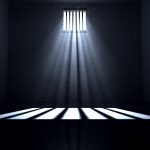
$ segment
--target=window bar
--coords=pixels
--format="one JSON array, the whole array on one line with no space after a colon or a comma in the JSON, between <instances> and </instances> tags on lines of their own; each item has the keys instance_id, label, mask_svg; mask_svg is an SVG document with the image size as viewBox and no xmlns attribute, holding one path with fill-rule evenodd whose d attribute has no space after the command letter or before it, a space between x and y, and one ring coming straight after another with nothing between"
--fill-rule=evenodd
<instances>
[{"instance_id":1,"label":"window bar","mask_svg":"<svg viewBox=\"0 0 150 150\"><path fill-rule=\"evenodd\" d=\"M83 20L82 15L82 11L80 11L80 31L82 31L82 26L83 22L82 18Z\"/></svg>"},{"instance_id":2,"label":"window bar","mask_svg":"<svg viewBox=\"0 0 150 150\"><path fill-rule=\"evenodd\" d=\"M67 28L66 27L66 11L64 11L63 14L63 29L65 32Z\"/></svg>"},{"instance_id":3,"label":"window bar","mask_svg":"<svg viewBox=\"0 0 150 150\"><path fill-rule=\"evenodd\" d=\"M76 29L76 12L74 10L73 15L73 30L75 33Z\"/></svg>"},{"instance_id":4,"label":"window bar","mask_svg":"<svg viewBox=\"0 0 150 150\"><path fill-rule=\"evenodd\" d=\"M75 12L77 13L77 31L80 31L79 18L79 11Z\"/></svg>"},{"instance_id":5,"label":"window bar","mask_svg":"<svg viewBox=\"0 0 150 150\"><path fill-rule=\"evenodd\" d=\"M70 11L70 31L72 31L72 11Z\"/></svg>"},{"instance_id":6,"label":"window bar","mask_svg":"<svg viewBox=\"0 0 150 150\"><path fill-rule=\"evenodd\" d=\"M67 31L69 31L69 11L67 11Z\"/></svg>"},{"instance_id":7,"label":"window bar","mask_svg":"<svg viewBox=\"0 0 150 150\"><path fill-rule=\"evenodd\" d=\"M86 11L83 11L83 31L86 31Z\"/></svg>"}]
</instances>

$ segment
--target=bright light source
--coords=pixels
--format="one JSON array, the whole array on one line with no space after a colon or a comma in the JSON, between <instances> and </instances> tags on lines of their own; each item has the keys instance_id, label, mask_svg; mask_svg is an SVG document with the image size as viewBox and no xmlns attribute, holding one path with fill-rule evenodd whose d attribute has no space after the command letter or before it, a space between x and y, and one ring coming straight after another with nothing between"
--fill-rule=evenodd
<instances>
[{"instance_id":1,"label":"bright light source","mask_svg":"<svg viewBox=\"0 0 150 150\"><path fill-rule=\"evenodd\" d=\"M69 22L70 24L69 20L70 16L69 15L69 11L67 11L67 31L69 31L70 27L70 25Z\"/></svg>"},{"instance_id":2,"label":"bright light source","mask_svg":"<svg viewBox=\"0 0 150 150\"><path fill-rule=\"evenodd\" d=\"M70 30L71 32L73 28L72 27L72 12L70 12Z\"/></svg>"},{"instance_id":3,"label":"bright light source","mask_svg":"<svg viewBox=\"0 0 150 150\"><path fill-rule=\"evenodd\" d=\"M80 31L84 30L83 29L82 27L83 25L82 12L81 10L80 12Z\"/></svg>"},{"instance_id":4,"label":"bright light source","mask_svg":"<svg viewBox=\"0 0 150 150\"><path fill-rule=\"evenodd\" d=\"M63 31L75 31L73 32L79 31L77 32L85 31L87 30L86 23L86 11L84 10L64 10L63 15Z\"/></svg>"},{"instance_id":5,"label":"bright light source","mask_svg":"<svg viewBox=\"0 0 150 150\"><path fill-rule=\"evenodd\" d=\"M73 11L73 30L75 33L76 29L76 11Z\"/></svg>"},{"instance_id":6,"label":"bright light source","mask_svg":"<svg viewBox=\"0 0 150 150\"><path fill-rule=\"evenodd\" d=\"M63 15L63 19L64 23L63 28L64 31L67 30L66 23L66 19L67 21L66 16L66 11L62 12L65 13Z\"/></svg>"},{"instance_id":7,"label":"bright light source","mask_svg":"<svg viewBox=\"0 0 150 150\"><path fill-rule=\"evenodd\" d=\"M86 11L83 11L83 31L86 31Z\"/></svg>"},{"instance_id":8,"label":"bright light source","mask_svg":"<svg viewBox=\"0 0 150 150\"><path fill-rule=\"evenodd\" d=\"M77 11L77 31L80 31L80 26L79 21L80 23L79 15L79 11Z\"/></svg>"}]
</instances>

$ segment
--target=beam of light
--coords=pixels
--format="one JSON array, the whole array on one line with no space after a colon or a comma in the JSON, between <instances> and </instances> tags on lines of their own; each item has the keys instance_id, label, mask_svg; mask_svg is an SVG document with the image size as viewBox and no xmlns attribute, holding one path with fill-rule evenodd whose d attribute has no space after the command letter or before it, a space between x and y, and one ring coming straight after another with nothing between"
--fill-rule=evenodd
<instances>
[{"instance_id":1,"label":"beam of light","mask_svg":"<svg viewBox=\"0 0 150 150\"><path fill-rule=\"evenodd\" d=\"M57 108L53 110L52 110L49 112L45 113L45 114L40 116L34 119L54 119L66 108Z\"/></svg>"},{"instance_id":2,"label":"beam of light","mask_svg":"<svg viewBox=\"0 0 150 150\"><path fill-rule=\"evenodd\" d=\"M73 11L73 32L77 31L76 30L76 11Z\"/></svg>"},{"instance_id":3,"label":"beam of light","mask_svg":"<svg viewBox=\"0 0 150 150\"><path fill-rule=\"evenodd\" d=\"M73 119L73 120L77 119L81 119L81 118L78 108L68 108L67 112L66 112L62 118L63 119Z\"/></svg>"},{"instance_id":4,"label":"beam of light","mask_svg":"<svg viewBox=\"0 0 150 150\"><path fill-rule=\"evenodd\" d=\"M80 89L81 93L82 103L86 103L85 102L90 105L90 101L92 101L91 94L89 90L89 88L90 90L89 85L90 84L88 80L87 65L89 68L89 65L85 62L87 62L86 60L85 53L88 51L85 51L85 48L83 44L82 38L86 37L84 36L85 35L79 32L77 34L78 50L78 60L79 58L78 62L80 66L80 68L81 68L79 72L80 74Z\"/></svg>"},{"instance_id":5,"label":"beam of light","mask_svg":"<svg viewBox=\"0 0 150 150\"><path fill-rule=\"evenodd\" d=\"M76 12L77 20L77 31L80 31L80 27L79 20L79 11Z\"/></svg>"},{"instance_id":6,"label":"beam of light","mask_svg":"<svg viewBox=\"0 0 150 150\"><path fill-rule=\"evenodd\" d=\"M12 116L16 115L27 112L32 111L40 108L29 108L31 109L26 109L18 111L13 112L0 115L0 119L1 119Z\"/></svg>"},{"instance_id":7,"label":"beam of light","mask_svg":"<svg viewBox=\"0 0 150 150\"><path fill-rule=\"evenodd\" d=\"M70 28L69 23L70 23L69 20L70 14L69 16L69 11L67 11L67 31L69 31L69 26Z\"/></svg>"},{"instance_id":8,"label":"beam of light","mask_svg":"<svg viewBox=\"0 0 150 150\"><path fill-rule=\"evenodd\" d=\"M81 108L89 120L90 119L108 119L106 117L102 115L90 108Z\"/></svg>"},{"instance_id":9,"label":"beam of light","mask_svg":"<svg viewBox=\"0 0 150 150\"><path fill-rule=\"evenodd\" d=\"M30 112L20 115L13 117L7 119L15 120L13 119L25 120L23 119L28 119L35 116L47 111L53 109L51 108L44 108L42 109L36 110L32 112Z\"/></svg>"},{"instance_id":10,"label":"beam of light","mask_svg":"<svg viewBox=\"0 0 150 150\"><path fill-rule=\"evenodd\" d=\"M58 87L57 94L57 98L55 99L56 101L56 105L59 105L61 103L65 103L67 102L67 98L66 97L68 96L62 96L64 93L64 95L68 93L68 88L70 88L66 86L68 86L69 78L68 72L69 74L69 67L68 67L70 64L70 53L71 49L70 51L71 39L71 32L67 34L66 34L62 40L62 44L60 50L61 52L62 50L62 55L59 51L58 53L60 53L60 56L57 58L60 62L61 64L62 65L57 67L58 68L62 67L61 68L60 73L59 71L60 77L59 84L56 86ZM56 68L56 66L54 67ZM68 71L66 71L67 69ZM56 74L58 74L57 72Z\"/></svg>"},{"instance_id":11,"label":"beam of light","mask_svg":"<svg viewBox=\"0 0 150 150\"><path fill-rule=\"evenodd\" d=\"M102 39L98 37L92 26L89 21L88 27L87 25L88 29L89 32L85 32L87 33L82 35L84 36L82 39L83 49L85 57L86 63L87 72L88 78L92 78L94 80L89 80L89 84L93 85L91 86L89 86L90 96L94 98L95 97L94 95L100 91L101 94L98 95L98 99L101 99L102 103L104 102L105 104L105 100L103 99L107 99L108 95L112 94L110 89L109 88L107 78L108 77L105 68L105 64L104 62L106 61L104 57L105 56L105 52L102 50L105 49L105 45L104 47L103 44ZM99 52L96 50L97 44L99 42L100 51ZM92 99L91 98L91 104L95 102ZM107 57L111 58L111 54ZM99 41L96 40L99 39ZM102 55L99 55L100 54ZM109 94L106 94L107 93Z\"/></svg>"},{"instance_id":12,"label":"beam of light","mask_svg":"<svg viewBox=\"0 0 150 150\"><path fill-rule=\"evenodd\" d=\"M116 108L108 108L108 109L112 110L125 114L135 117L142 119L150 119L150 116L148 115L143 114L135 112L125 110Z\"/></svg>"},{"instance_id":13,"label":"beam of light","mask_svg":"<svg viewBox=\"0 0 150 150\"><path fill-rule=\"evenodd\" d=\"M67 21L66 16L66 11L64 11L63 14L63 30L66 31L67 30L66 21Z\"/></svg>"},{"instance_id":14,"label":"beam of light","mask_svg":"<svg viewBox=\"0 0 150 150\"><path fill-rule=\"evenodd\" d=\"M86 31L86 11L83 11L83 31Z\"/></svg>"},{"instance_id":15,"label":"beam of light","mask_svg":"<svg viewBox=\"0 0 150 150\"><path fill-rule=\"evenodd\" d=\"M70 31L72 31L72 14L73 16L72 11L70 11L70 21L69 19L70 23Z\"/></svg>"},{"instance_id":16,"label":"beam of light","mask_svg":"<svg viewBox=\"0 0 150 150\"><path fill-rule=\"evenodd\" d=\"M81 10L80 12L80 31L84 30L83 29L83 14Z\"/></svg>"},{"instance_id":17,"label":"beam of light","mask_svg":"<svg viewBox=\"0 0 150 150\"><path fill-rule=\"evenodd\" d=\"M114 112L103 108L93 108L97 110L98 110L98 111L103 113L107 115L113 117L111 118L120 119L135 119L130 117Z\"/></svg>"},{"instance_id":18,"label":"beam of light","mask_svg":"<svg viewBox=\"0 0 150 150\"><path fill-rule=\"evenodd\" d=\"M77 36L76 31L77 30L73 31L74 32L70 34L72 34L71 37L69 52L70 54L68 55L70 55L68 60L69 60L70 65L68 67L68 72L69 72L68 76L69 78L68 83L67 87L68 85L68 103L72 104L75 103L79 103L77 102L78 96L77 98L78 94L78 73L77 68L78 70L77 63Z\"/></svg>"}]
</instances>

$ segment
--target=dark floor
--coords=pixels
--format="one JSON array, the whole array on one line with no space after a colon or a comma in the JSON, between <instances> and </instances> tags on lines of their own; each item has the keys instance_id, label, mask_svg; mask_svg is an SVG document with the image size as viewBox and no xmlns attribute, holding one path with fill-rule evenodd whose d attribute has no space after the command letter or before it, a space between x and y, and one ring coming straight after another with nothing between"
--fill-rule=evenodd
<instances>
[{"instance_id":1,"label":"dark floor","mask_svg":"<svg viewBox=\"0 0 150 150\"><path fill-rule=\"evenodd\" d=\"M31 121L13 121L9 122L5 121L0 121L1 126L0 130L1 134L0 138L1 150L7 150L11 149L18 150L23 149L30 150L34 149L35 150L76 150L134 150L138 149L141 150L150 148L149 142L150 134L150 122L140 121L133 122L125 121L111 121L107 122L103 121L48 121L37 121L39 122Z\"/></svg>"}]
</instances>

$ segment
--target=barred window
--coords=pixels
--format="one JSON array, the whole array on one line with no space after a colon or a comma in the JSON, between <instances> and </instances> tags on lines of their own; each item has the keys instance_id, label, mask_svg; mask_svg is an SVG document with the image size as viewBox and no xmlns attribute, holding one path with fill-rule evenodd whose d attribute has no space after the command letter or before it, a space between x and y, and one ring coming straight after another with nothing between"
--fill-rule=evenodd
<instances>
[{"instance_id":1,"label":"barred window","mask_svg":"<svg viewBox=\"0 0 150 150\"><path fill-rule=\"evenodd\" d=\"M86 31L86 10L64 10L63 13L63 31L73 31L77 32L76 31L78 32L82 31Z\"/></svg>"}]
</instances>

